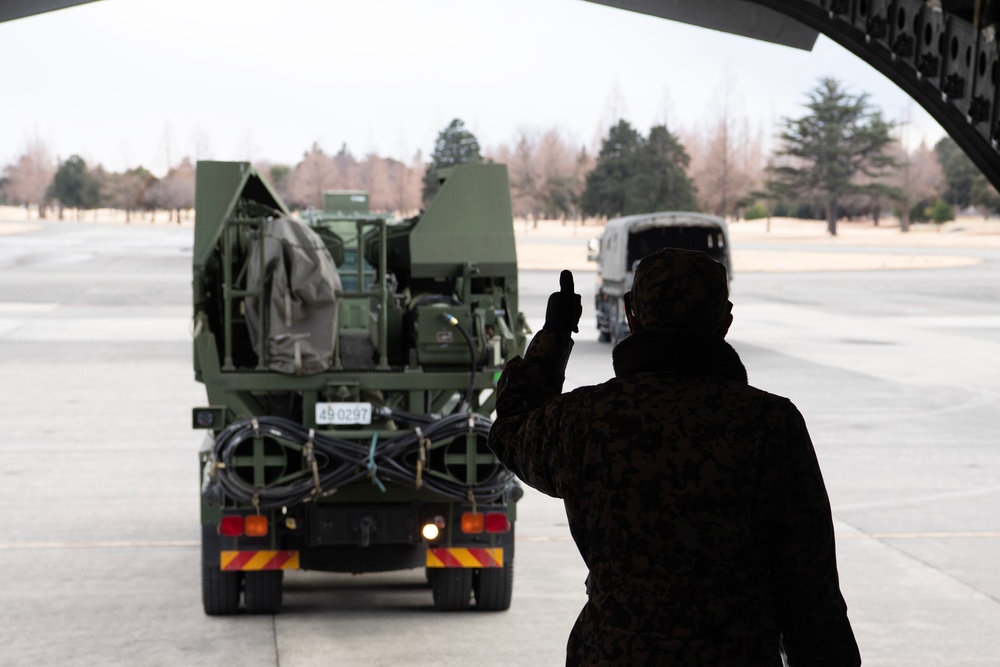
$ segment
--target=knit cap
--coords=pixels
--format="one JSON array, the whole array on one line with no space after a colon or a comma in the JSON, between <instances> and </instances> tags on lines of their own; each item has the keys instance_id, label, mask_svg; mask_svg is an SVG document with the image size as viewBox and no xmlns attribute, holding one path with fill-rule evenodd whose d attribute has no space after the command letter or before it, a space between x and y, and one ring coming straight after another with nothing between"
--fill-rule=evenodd
<instances>
[{"instance_id":1,"label":"knit cap","mask_svg":"<svg viewBox=\"0 0 1000 667\"><path fill-rule=\"evenodd\" d=\"M728 311L728 283L726 267L703 252L666 248L650 254L641 260L635 272L631 295L631 309L639 325L646 329L715 331Z\"/></svg>"}]
</instances>

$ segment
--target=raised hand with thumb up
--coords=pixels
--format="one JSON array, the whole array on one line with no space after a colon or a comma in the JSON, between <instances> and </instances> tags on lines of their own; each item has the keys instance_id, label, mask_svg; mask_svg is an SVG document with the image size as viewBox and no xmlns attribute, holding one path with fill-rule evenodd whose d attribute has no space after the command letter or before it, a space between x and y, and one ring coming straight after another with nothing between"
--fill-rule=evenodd
<instances>
[{"instance_id":1,"label":"raised hand with thumb up","mask_svg":"<svg viewBox=\"0 0 1000 667\"><path fill-rule=\"evenodd\" d=\"M582 304L580 295L574 292L574 281L572 272L568 270L563 270L560 275L560 291L552 293L548 300L544 328L568 335L570 332L579 333L578 325L582 314Z\"/></svg>"}]
</instances>

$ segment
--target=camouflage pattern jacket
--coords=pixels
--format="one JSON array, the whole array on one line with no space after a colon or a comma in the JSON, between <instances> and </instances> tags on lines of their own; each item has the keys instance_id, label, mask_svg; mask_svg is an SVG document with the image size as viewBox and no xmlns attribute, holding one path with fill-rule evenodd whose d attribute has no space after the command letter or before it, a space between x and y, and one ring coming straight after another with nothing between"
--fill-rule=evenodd
<instances>
[{"instance_id":1,"label":"camouflage pattern jacket","mask_svg":"<svg viewBox=\"0 0 1000 667\"><path fill-rule=\"evenodd\" d=\"M748 386L745 370L735 350L717 336L641 330L614 348L615 379L561 394L572 342L568 335L541 330L524 355L508 363L498 385L497 416L488 443L503 464L534 488L564 500L571 533L589 570L588 599L568 639L567 665L781 666L781 644L791 665L848 667L861 662L839 586L830 504L803 417L790 401Z\"/></svg>"}]
</instances>

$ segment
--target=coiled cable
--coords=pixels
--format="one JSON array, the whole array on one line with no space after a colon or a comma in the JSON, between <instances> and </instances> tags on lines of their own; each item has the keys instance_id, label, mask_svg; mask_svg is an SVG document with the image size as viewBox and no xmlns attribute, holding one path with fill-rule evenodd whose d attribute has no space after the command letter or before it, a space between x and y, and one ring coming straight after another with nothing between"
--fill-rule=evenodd
<instances>
[{"instance_id":1,"label":"coiled cable","mask_svg":"<svg viewBox=\"0 0 1000 667\"><path fill-rule=\"evenodd\" d=\"M450 501L465 501L471 498L480 504L499 501L514 485L514 476L500 464L483 480L471 487L443 478L421 474L419 482L417 465L404 460L408 454L418 452L422 440L441 441L468 434L486 437L492 424L490 419L477 413L461 413L439 418L429 415L422 416L390 409L393 418L399 421L419 424L419 432L409 430L394 437L367 444L314 432L288 419L266 416L234 422L218 434L208 463L210 472L204 491L206 499L221 501L222 497L241 503L251 503L260 508L286 507L328 495L340 487L369 477L384 483L423 488ZM316 463L316 473L304 466L301 472L287 473L270 485L256 486L237 474L237 461L239 446L256 437L268 437L277 441L281 446L308 453Z\"/></svg>"}]
</instances>

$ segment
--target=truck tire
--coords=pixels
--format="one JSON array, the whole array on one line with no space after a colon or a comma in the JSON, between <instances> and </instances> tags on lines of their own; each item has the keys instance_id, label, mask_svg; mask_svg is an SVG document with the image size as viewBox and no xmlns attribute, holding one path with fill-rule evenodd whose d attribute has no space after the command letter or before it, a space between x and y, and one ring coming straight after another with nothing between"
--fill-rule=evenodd
<instances>
[{"instance_id":1,"label":"truck tire","mask_svg":"<svg viewBox=\"0 0 1000 667\"><path fill-rule=\"evenodd\" d=\"M474 580L474 591L477 611L504 611L510 608L513 586L513 559L506 559L502 568L483 568L477 571Z\"/></svg>"},{"instance_id":2,"label":"truck tire","mask_svg":"<svg viewBox=\"0 0 1000 667\"><path fill-rule=\"evenodd\" d=\"M219 567L215 567L202 563L202 595L204 612L208 615L232 615L238 613L239 609L241 581L242 572L223 572Z\"/></svg>"},{"instance_id":3,"label":"truck tire","mask_svg":"<svg viewBox=\"0 0 1000 667\"><path fill-rule=\"evenodd\" d=\"M473 578L473 570L465 568L428 568L428 575L431 585L435 609L439 611L461 611L470 609Z\"/></svg>"},{"instance_id":4,"label":"truck tire","mask_svg":"<svg viewBox=\"0 0 1000 667\"><path fill-rule=\"evenodd\" d=\"M245 579L245 606L248 614L275 614L279 611L282 601L282 571L256 571L246 572Z\"/></svg>"},{"instance_id":5,"label":"truck tire","mask_svg":"<svg viewBox=\"0 0 1000 667\"><path fill-rule=\"evenodd\" d=\"M615 333L611 336L613 345L615 346L630 335L630 331L627 322L616 322L615 329Z\"/></svg>"},{"instance_id":6,"label":"truck tire","mask_svg":"<svg viewBox=\"0 0 1000 667\"><path fill-rule=\"evenodd\" d=\"M625 319L623 302L618 298L613 298L609 300L609 307L607 313L607 324L609 340L613 348L622 339L621 333L624 317Z\"/></svg>"}]
</instances>

